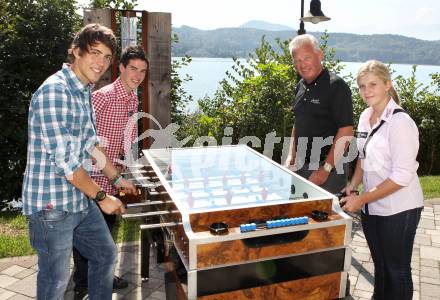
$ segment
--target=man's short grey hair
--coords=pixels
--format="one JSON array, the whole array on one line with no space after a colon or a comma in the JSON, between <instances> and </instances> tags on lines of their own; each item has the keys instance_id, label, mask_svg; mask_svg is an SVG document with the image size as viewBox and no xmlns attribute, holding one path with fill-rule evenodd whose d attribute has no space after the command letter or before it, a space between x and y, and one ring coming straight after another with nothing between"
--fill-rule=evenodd
<instances>
[{"instance_id":1,"label":"man's short grey hair","mask_svg":"<svg viewBox=\"0 0 440 300\"><path fill-rule=\"evenodd\" d=\"M292 57L293 57L293 52L298 49L305 46L305 45L309 45L313 47L316 52L318 52L321 50L319 44L318 40L312 35L308 34L304 34L302 35L298 35L294 38L292 40L289 44L289 50Z\"/></svg>"}]
</instances>

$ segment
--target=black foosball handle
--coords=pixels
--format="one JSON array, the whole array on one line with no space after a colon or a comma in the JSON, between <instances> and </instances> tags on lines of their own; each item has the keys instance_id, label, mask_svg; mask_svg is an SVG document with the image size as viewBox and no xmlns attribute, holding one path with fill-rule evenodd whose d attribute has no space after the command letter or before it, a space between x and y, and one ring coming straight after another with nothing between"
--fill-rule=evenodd
<instances>
[{"instance_id":1,"label":"black foosball handle","mask_svg":"<svg viewBox=\"0 0 440 300\"><path fill-rule=\"evenodd\" d=\"M140 234L141 236L141 251L140 255L141 265L141 278L142 282L145 282L149 280L149 276L150 256L151 238L149 237L150 233L149 230L141 230Z\"/></svg>"}]
</instances>

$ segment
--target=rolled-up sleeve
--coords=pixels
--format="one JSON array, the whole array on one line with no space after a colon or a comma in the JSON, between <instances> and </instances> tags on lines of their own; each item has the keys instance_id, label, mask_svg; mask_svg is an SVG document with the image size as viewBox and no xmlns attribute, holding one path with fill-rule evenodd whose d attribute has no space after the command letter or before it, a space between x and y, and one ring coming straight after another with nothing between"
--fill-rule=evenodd
<instances>
[{"instance_id":1,"label":"rolled-up sleeve","mask_svg":"<svg viewBox=\"0 0 440 300\"><path fill-rule=\"evenodd\" d=\"M390 153L392 161L391 168L391 172L389 178L390 179L397 184L403 186L408 186L413 178L417 175L417 170L419 165L416 159L419 148L419 135L417 127L411 118L406 113L399 113L394 115L389 128L389 135Z\"/></svg>"},{"instance_id":2,"label":"rolled-up sleeve","mask_svg":"<svg viewBox=\"0 0 440 300\"><path fill-rule=\"evenodd\" d=\"M69 94L63 85L59 84L48 84L41 91L37 100L38 104L36 113L40 116L41 128L41 132L44 146L51 160L54 164L56 174L63 176L68 176L74 173L81 165L79 158L79 153L81 146L79 138L72 135L72 130L74 119L72 112L72 100Z\"/></svg>"}]
</instances>

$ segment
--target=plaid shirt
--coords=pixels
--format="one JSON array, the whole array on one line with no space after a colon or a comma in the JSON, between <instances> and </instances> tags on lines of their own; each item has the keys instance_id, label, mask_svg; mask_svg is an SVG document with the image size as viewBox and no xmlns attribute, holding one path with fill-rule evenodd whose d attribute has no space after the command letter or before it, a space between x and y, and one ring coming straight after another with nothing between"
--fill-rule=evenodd
<instances>
[{"instance_id":1,"label":"plaid shirt","mask_svg":"<svg viewBox=\"0 0 440 300\"><path fill-rule=\"evenodd\" d=\"M137 137L137 129L136 114L138 110L138 99L135 91L127 93L123 86L121 79L119 78L112 83L96 91L92 95L92 100L94 109L96 113L96 117L97 131L100 138L101 144L106 150L107 155L114 165L118 165L118 161L126 153L130 150L133 142ZM96 183L101 186L106 193L114 195L117 193L117 190L102 173L94 165L92 176Z\"/></svg>"},{"instance_id":2,"label":"plaid shirt","mask_svg":"<svg viewBox=\"0 0 440 300\"><path fill-rule=\"evenodd\" d=\"M56 209L71 212L79 212L88 206L87 196L66 180L81 166L87 170L91 170L91 151L98 142L96 133L94 116L90 99L90 86L85 86L73 72L68 64L64 64L61 70L48 78L33 95L30 105L28 119L28 135L27 164L24 178L22 195L24 215L32 214L50 206Z\"/></svg>"}]
</instances>

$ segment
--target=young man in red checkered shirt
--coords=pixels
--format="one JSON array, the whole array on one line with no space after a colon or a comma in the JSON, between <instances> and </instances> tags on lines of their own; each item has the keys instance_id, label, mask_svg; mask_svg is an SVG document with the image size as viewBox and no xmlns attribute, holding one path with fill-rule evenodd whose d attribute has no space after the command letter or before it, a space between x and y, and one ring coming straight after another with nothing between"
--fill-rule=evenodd
<instances>
[{"instance_id":1,"label":"young man in red checkered shirt","mask_svg":"<svg viewBox=\"0 0 440 300\"><path fill-rule=\"evenodd\" d=\"M137 127L136 118L130 118L138 112L138 106L137 89L144 79L147 73L148 63L144 50L139 46L129 46L123 50L119 66L120 76L113 83L108 85L93 93L92 100L96 116L96 120L97 132L106 151L107 155L114 165L122 167L118 162L131 148L132 143L137 137ZM73 275L73 279L75 283L75 299L81 299L87 292L87 279L88 261L78 253L74 248L74 254L75 270ZM113 184L99 171L94 171L91 176L97 184L109 195L117 195L117 190ZM127 287L127 282L121 278L114 276L113 289L121 289ZM110 231L115 223L116 216L103 213L105 219Z\"/></svg>"}]
</instances>

